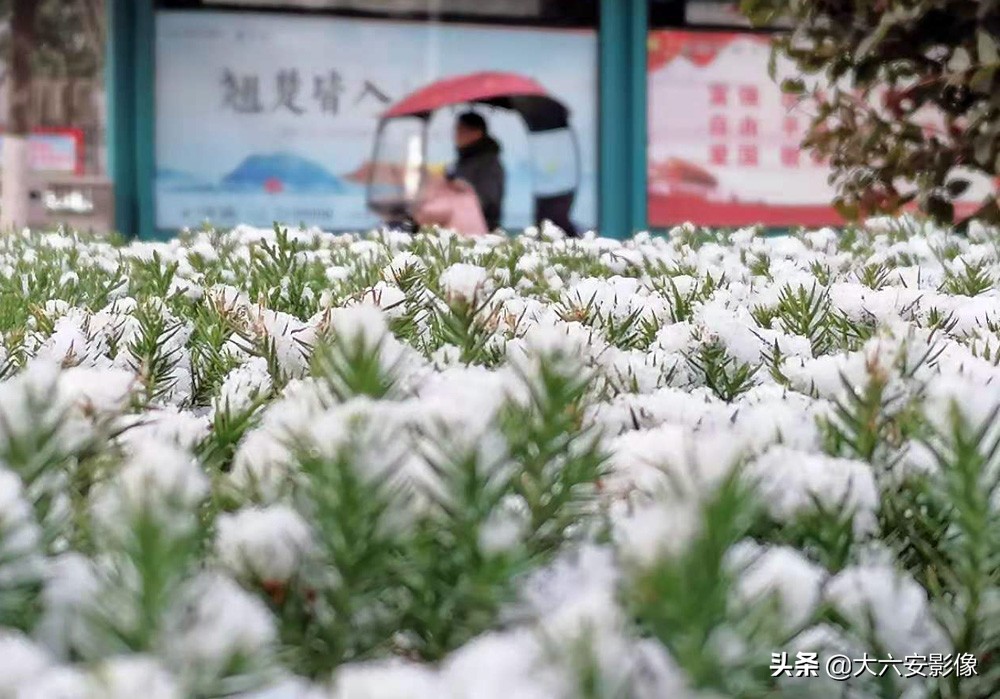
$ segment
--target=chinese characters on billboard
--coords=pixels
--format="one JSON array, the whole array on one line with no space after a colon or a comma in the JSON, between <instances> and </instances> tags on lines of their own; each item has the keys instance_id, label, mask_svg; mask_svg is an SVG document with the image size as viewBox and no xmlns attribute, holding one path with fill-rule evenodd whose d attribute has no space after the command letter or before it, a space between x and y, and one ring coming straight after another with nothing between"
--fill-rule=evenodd
<instances>
[{"instance_id":1,"label":"chinese characters on billboard","mask_svg":"<svg viewBox=\"0 0 1000 699\"><path fill-rule=\"evenodd\" d=\"M307 101L303 103L303 79L298 69L288 69L278 70L273 77L272 83L275 87L275 103L270 109L266 109L261 97L261 76L254 74L239 75L231 69L226 68L223 74L222 82L224 107L241 114L263 114L269 111L286 110L296 115L303 115L310 107L334 117L339 114L343 95L347 88L340 71L332 70L325 74L312 76L311 91ZM354 101L356 105L366 98L372 98L387 106L391 101L390 97L369 80L365 80Z\"/></svg>"},{"instance_id":2,"label":"chinese characters on billboard","mask_svg":"<svg viewBox=\"0 0 1000 699\"><path fill-rule=\"evenodd\" d=\"M267 227L276 221L294 225L301 223L332 229L364 229L379 223L365 202L368 182L403 168L402 162L372 162L380 118L405 96L442 80L487 71L502 71L535 80L570 110L570 124L581 147L581 179L571 218L584 228L595 225L597 35L589 30L532 29L268 14L167 11L157 14L156 83L156 223L160 229L176 229L209 221L222 227L244 222ZM516 229L533 223L534 194L547 169L559 170L557 163L542 162L522 119L514 112L479 106L501 148L506 175L503 226ZM443 173L455 157L452 134L454 116L467 105L455 104L438 110L430 120L425 164L429 173ZM541 63L532 59L540 42L555 59ZM576 158L558 151L541 155L543 160Z\"/></svg>"}]
</instances>

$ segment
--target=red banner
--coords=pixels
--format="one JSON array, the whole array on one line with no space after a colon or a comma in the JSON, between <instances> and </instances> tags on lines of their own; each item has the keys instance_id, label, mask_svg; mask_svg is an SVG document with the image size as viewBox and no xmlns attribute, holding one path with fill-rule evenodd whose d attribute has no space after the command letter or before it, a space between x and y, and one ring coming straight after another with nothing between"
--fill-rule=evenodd
<instances>
[{"instance_id":1,"label":"red banner","mask_svg":"<svg viewBox=\"0 0 1000 699\"><path fill-rule=\"evenodd\" d=\"M657 227L690 221L699 225L733 226L761 223L774 226L831 224L840 220L830 205L832 191L827 182L828 170L799 147L810 117L770 79L767 70L770 48L768 37L747 33L660 31L649 34L649 222Z\"/></svg>"},{"instance_id":2,"label":"red banner","mask_svg":"<svg viewBox=\"0 0 1000 699\"><path fill-rule=\"evenodd\" d=\"M699 32L665 30L650 33L648 51L649 125L648 218L651 226L668 226L687 222L710 226L739 226L760 223L771 226L821 226L842 221L831 205L835 190L828 184L830 169L799 147L811 120L809 106L793 95L784 94L768 74L770 43L768 36L743 32ZM993 189L985 177L972 177L973 185L955 207L960 216L973 212ZM790 75L794 68L779 61L778 74Z\"/></svg>"}]
</instances>

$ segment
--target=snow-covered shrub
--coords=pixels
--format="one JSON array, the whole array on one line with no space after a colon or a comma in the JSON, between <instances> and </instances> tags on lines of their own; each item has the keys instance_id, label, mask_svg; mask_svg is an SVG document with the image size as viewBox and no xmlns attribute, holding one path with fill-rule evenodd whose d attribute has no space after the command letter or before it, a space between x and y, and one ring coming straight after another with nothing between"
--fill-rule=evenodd
<instances>
[{"instance_id":1,"label":"snow-covered shrub","mask_svg":"<svg viewBox=\"0 0 1000 699\"><path fill-rule=\"evenodd\" d=\"M446 231L336 236L312 230L204 231L167 242L123 245L71 234L21 233L0 238L0 699L223 696L256 699L582 698L925 697L983 699L997 695L1000 627L1000 234L982 229L967 237L905 221L880 220L867 229L805 231L781 237L680 227L665 237L567 239L551 226L517 237L460 238ZM824 681L825 662L838 653L884 664L844 682ZM922 657L950 671L904 679L893 669Z\"/></svg>"}]
</instances>

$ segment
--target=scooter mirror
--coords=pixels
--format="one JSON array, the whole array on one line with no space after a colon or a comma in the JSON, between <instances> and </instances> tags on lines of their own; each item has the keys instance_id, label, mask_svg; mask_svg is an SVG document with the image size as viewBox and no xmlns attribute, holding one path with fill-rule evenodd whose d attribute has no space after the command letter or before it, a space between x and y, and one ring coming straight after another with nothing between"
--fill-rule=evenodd
<instances>
[{"instance_id":1,"label":"scooter mirror","mask_svg":"<svg viewBox=\"0 0 1000 699\"><path fill-rule=\"evenodd\" d=\"M416 201L424 178L426 121L418 117L403 117L385 120L377 133L372 159L369 163L367 200L371 209L384 217L395 217L404 212Z\"/></svg>"}]
</instances>

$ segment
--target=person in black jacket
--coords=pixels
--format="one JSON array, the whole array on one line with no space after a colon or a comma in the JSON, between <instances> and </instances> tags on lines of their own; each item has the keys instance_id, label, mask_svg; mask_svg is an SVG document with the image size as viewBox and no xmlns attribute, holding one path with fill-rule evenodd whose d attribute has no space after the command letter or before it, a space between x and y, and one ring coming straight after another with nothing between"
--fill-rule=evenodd
<instances>
[{"instance_id":1,"label":"person in black jacket","mask_svg":"<svg viewBox=\"0 0 1000 699\"><path fill-rule=\"evenodd\" d=\"M457 150L457 160L449 175L466 181L473 187L479 200L488 229L493 230L499 227L502 217L502 202L504 194L505 174L500 158L500 145L488 132L486 121L481 115L475 112L466 112L459 115L455 125L454 139Z\"/></svg>"}]
</instances>

